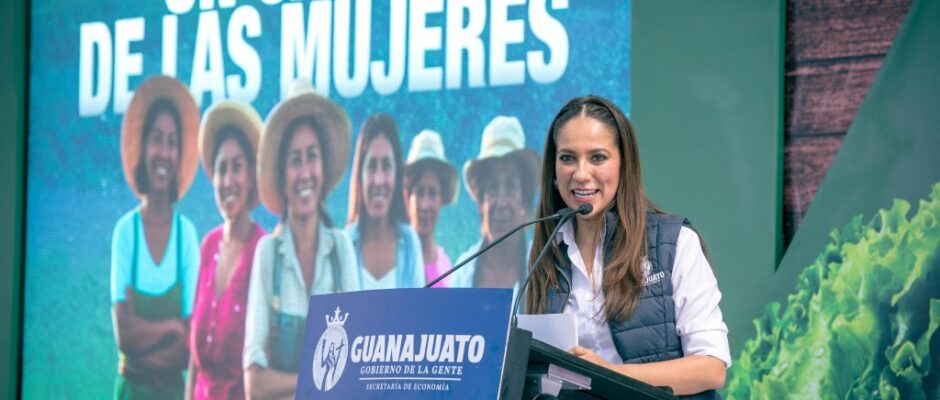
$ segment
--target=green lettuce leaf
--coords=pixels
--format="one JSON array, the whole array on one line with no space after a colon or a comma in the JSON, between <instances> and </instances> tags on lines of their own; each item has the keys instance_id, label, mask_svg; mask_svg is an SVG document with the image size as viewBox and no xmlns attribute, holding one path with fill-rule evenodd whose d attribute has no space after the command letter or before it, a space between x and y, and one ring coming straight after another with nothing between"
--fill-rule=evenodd
<instances>
[{"instance_id":1,"label":"green lettuce leaf","mask_svg":"<svg viewBox=\"0 0 940 400\"><path fill-rule=\"evenodd\" d=\"M891 208L881 210L866 223L861 215L855 217L840 230L833 230L822 253L799 275L795 290L787 297L786 308L775 302L766 306L763 314L754 321L756 336L747 341L730 369L728 383L723 391L724 397L737 399L796 398L825 398L940 399L940 301L940 182L933 186L928 200L920 200L916 214L908 219L912 206L904 200L895 200Z\"/></svg>"}]
</instances>

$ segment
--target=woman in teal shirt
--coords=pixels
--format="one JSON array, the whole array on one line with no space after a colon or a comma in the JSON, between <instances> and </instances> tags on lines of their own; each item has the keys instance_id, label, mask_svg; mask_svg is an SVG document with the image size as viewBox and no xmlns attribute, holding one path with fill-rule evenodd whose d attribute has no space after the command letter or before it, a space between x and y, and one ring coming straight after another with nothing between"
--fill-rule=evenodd
<instances>
[{"instance_id":1,"label":"woman in teal shirt","mask_svg":"<svg viewBox=\"0 0 940 400\"><path fill-rule=\"evenodd\" d=\"M186 367L189 355L186 345L188 321L192 308L199 267L199 241L194 225L173 207L192 184L198 162L197 141L199 122L198 108L186 87L176 79L159 76L147 80L137 89L124 117L121 140L123 169L130 188L140 200L140 204L120 218L115 227L112 240L111 279L112 316L119 355L118 375L115 386L115 399L178 399L183 397L184 384L182 372Z\"/></svg>"}]
</instances>

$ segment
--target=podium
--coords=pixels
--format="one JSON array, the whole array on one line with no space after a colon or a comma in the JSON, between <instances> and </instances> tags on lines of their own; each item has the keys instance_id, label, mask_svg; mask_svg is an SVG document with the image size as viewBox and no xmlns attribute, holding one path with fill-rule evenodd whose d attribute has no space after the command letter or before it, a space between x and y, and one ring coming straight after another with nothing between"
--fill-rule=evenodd
<instances>
[{"instance_id":1,"label":"podium","mask_svg":"<svg viewBox=\"0 0 940 400\"><path fill-rule=\"evenodd\" d=\"M655 387L588 362L533 338L531 332L516 328L511 329L508 350L512 356L507 359L507 365L504 369L504 384L501 391L500 399L531 399L540 394L565 399L676 399L669 388Z\"/></svg>"},{"instance_id":2,"label":"podium","mask_svg":"<svg viewBox=\"0 0 940 400\"><path fill-rule=\"evenodd\" d=\"M540 394L562 398L600 398L675 399L670 390L646 384L590 363L532 338L531 332L510 326L512 291L508 289L391 289L311 296L295 397L299 399L412 399L416 398L465 399L528 399Z\"/></svg>"}]
</instances>

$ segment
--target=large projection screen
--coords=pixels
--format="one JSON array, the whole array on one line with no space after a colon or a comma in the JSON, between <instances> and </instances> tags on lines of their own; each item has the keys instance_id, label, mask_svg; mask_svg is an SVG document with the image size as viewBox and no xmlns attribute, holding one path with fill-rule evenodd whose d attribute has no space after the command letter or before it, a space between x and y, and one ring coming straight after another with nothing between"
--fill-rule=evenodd
<instances>
[{"instance_id":1,"label":"large projection screen","mask_svg":"<svg viewBox=\"0 0 940 400\"><path fill-rule=\"evenodd\" d=\"M518 120L520 128L498 134L522 140L521 147L541 156L546 131L554 113L570 98L594 93L608 98L630 113L631 6L629 2L507 1L476 2L440 1L198 1L132 2L101 0L68 3L33 0L31 18L24 286L22 393L23 398L104 398L113 394L119 356L112 321L112 306L115 301L113 262L117 224L142 204L129 185L122 156L122 132L137 89L157 75L173 76L189 89L201 116L221 100L236 100L249 105L265 120L280 102L291 97L297 78L307 78L316 92L339 105L351 123L349 154L326 154L345 161L337 183L322 204L336 229L346 228L350 206L350 183L365 176L352 177L357 137L368 118L382 112L394 119L402 158L407 158L416 135L427 129L439 133L447 160L457 172L456 201L441 208L434 238L453 262L481 240L481 211L464 178L465 164L499 152L496 145L482 143L484 128L500 115ZM200 163L191 184L172 209L188 220L198 242L223 222L210 178ZM276 228L282 216L260 205L250 215L267 233ZM533 191L538 175L524 173L520 184ZM182 153L196 151L183 139Z\"/></svg>"}]
</instances>

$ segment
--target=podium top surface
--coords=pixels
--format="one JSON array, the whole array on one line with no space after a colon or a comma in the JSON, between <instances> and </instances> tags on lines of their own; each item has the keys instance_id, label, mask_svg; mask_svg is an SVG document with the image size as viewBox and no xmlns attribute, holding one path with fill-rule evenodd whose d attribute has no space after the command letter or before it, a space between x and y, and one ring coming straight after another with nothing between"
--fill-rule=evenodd
<instances>
[{"instance_id":1,"label":"podium top surface","mask_svg":"<svg viewBox=\"0 0 940 400\"><path fill-rule=\"evenodd\" d=\"M586 361L559 349L533 338L530 345L529 363L539 363L554 364L575 373L592 377L590 393L606 398L668 399L676 399L675 395L667 388L653 386Z\"/></svg>"}]
</instances>

